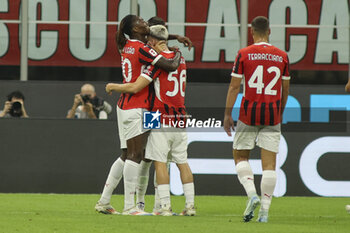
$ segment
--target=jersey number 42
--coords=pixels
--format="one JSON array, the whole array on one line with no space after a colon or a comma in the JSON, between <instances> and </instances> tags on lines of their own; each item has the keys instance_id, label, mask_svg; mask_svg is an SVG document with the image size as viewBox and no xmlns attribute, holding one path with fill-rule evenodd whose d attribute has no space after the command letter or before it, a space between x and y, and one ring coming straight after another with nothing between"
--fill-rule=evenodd
<instances>
[{"instance_id":1,"label":"jersey number 42","mask_svg":"<svg viewBox=\"0 0 350 233\"><path fill-rule=\"evenodd\" d=\"M268 83L266 87L263 81L264 69L263 65L258 65L248 82L248 86L251 88L256 88L256 93L258 94L262 94L264 88L264 94L267 95L275 95L277 94L277 90L273 90L274 87L281 76L281 72L279 68L274 66L269 67L267 70L268 74L274 73L275 75L273 79Z\"/></svg>"}]
</instances>

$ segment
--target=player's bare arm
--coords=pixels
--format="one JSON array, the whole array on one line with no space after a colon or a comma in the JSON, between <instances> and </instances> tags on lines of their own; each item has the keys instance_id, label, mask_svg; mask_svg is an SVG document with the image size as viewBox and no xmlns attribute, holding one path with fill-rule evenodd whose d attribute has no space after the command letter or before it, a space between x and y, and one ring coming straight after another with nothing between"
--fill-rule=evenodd
<instances>
[{"instance_id":1,"label":"player's bare arm","mask_svg":"<svg viewBox=\"0 0 350 233\"><path fill-rule=\"evenodd\" d=\"M165 43L167 36L168 38L168 33L165 27L161 25L155 25L151 27L150 35L148 37L148 44L153 47L158 44L159 41L164 41L159 44L160 47L159 47L157 52L163 51L164 49L168 49L166 44ZM172 72L176 70L179 67L181 59L181 53L178 49L175 52L175 57L170 59L167 59L159 54L157 57L152 63L152 65L156 66L168 72ZM153 35L155 34L153 33L159 33L158 37Z\"/></svg>"},{"instance_id":2,"label":"player's bare arm","mask_svg":"<svg viewBox=\"0 0 350 233\"><path fill-rule=\"evenodd\" d=\"M189 38L185 36L181 36L176 34L169 34L167 38L167 40L176 40L181 43L183 43L187 48L188 46L188 50L191 50L192 46L192 42ZM148 21L148 25L151 27L152 26L159 25L166 26L166 25L165 21L161 18L157 16L153 16L155 17L151 17Z\"/></svg>"},{"instance_id":3,"label":"player's bare arm","mask_svg":"<svg viewBox=\"0 0 350 233\"><path fill-rule=\"evenodd\" d=\"M193 45L191 40L188 37L184 36L176 35L172 35L170 34L168 38L168 40L172 40L175 39L179 42L183 44L187 47L188 47L189 52L190 51Z\"/></svg>"},{"instance_id":4,"label":"player's bare arm","mask_svg":"<svg viewBox=\"0 0 350 233\"><path fill-rule=\"evenodd\" d=\"M282 89L281 104L282 104L281 107L281 117L283 116L284 108L285 110L285 105L286 105L289 93L290 80L282 80Z\"/></svg>"},{"instance_id":5,"label":"player's bare arm","mask_svg":"<svg viewBox=\"0 0 350 233\"><path fill-rule=\"evenodd\" d=\"M232 77L231 80L231 82L228 91L226 101L225 113L224 120L224 129L226 132L228 136L232 136L231 131L231 129L234 130L234 122L232 116L232 110L237 98L237 96L240 90L241 78Z\"/></svg>"},{"instance_id":6,"label":"player's bare arm","mask_svg":"<svg viewBox=\"0 0 350 233\"><path fill-rule=\"evenodd\" d=\"M179 51L177 51L175 57L172 59L167 59L163 57L160 58L155 64L155 66L157 66L162 69L168 72L172 72L176 70L180 64L181 56L181 52Z\"/></svg>"},{"instance_id":7,"label":"player's bare arm","mask_svg":"<svg viewBox=\"0 0 350 233\"><path fill-rule=\"evenodd\" d=\"M151 83L149 80L142 76L139 76L135 82L131 83L118 84L116 83L108 83L105 88L107 93L110 94L114 91L116 92L123 93L128 93L135 94L142 90L144 88Z\"/></svg>"}]
</instances>

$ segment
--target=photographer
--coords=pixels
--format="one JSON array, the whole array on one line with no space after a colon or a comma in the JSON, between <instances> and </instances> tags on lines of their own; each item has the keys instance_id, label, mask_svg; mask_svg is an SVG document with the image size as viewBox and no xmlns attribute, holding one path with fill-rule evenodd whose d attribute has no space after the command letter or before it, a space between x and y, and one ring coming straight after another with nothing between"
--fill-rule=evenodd
<instances>
[{"instance_id":1,"label":"photographer","mask_svg":"<svg viewBox=\"0 0 350 233\"><path fill-rule=\"evenodd\" d=\"M90 84L84 84L81 88L81 94L76 94L74 98L74 102L72 108L68 111L67 118L74 119L72 118L83 119L106 119L109 117L106 115L111 113L112 109L111 105L102 99L96 96L96 94L94 86Z\"/></svg>"},{"instance_id":2,"label":"photographer","mask_svg":"<svg viewBox=\"0 0 350 233\"><path fill-rule=\"evenodd\" d=\"M7 96L7 100L5 103L3 111L0 112L0 117L11 118L9 117L28 118L28 116L24 106L24 96L21 92L17 91L14 91Z\"/></svg>"}]
</instances>

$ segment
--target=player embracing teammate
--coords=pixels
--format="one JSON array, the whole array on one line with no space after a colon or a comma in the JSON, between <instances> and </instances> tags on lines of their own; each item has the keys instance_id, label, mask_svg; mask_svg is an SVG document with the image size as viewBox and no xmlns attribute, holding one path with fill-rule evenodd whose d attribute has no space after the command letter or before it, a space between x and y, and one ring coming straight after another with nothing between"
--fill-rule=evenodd
<instances>
[{"instance_id":1,"label":"player embracing teammate","mask_svg":"<svg viewBox=\"0 0 350 233\"><path fill-rule=\"evenodd\" d=\"M149 46L145 44L146 38L150 32L148 25L142 18L134 15L128 15L120 22L117 38L117 42L122 58L123 84L115 84L111 83L106 85L106 90L109 94L113 91L122 92L118 102L118 106L117 110L119 134L123 153L121 157L113 164L107 179L102 195L95 208L99 212L107 214L118 214L110 204L110 199L113 191L119 182L122 176L124 177L124 206L123 215L148 215L144 210L144 195L147 187L150 162L145 159L144 152L149 132L143 128L142 120L143 112L151 109L154 104L154 95L153 88L149 88L149 84L163 72L167 73L173 71L177 73L180 62L184 64L184 60L179 51L172 52L170 57L166 52L162 55L158 53ZM194 201L187 203L183 215L195 215ZM192 174L188 166L181 169L191 173L187 177L188 183L192 183L192 191L190 200L194 199L194 190ZM191 47L191 43L189 38L171 35L171 39L176 39ZM166 35L163 39L163 46L168 37L168 33L165 27L161 26L165 29ZM134 199L136 189L138 190L137 203L136 207ZM187 140L184 136L183 141L186 146L184 150L187 150ZM152 17L153 21L159 19L156 17ZM185 90L181 87L181 93Z\"/></svg>"},{"instance_id":2,"label":"player embracing teammate","mask_svg":"<svg viewBox=\"0 0 350 233\"><path fill-rule=\"evenodd\" d=\"M148 109L150 104L149 100L152 93L147 86L137 93L123 93L119 98L117 110L119 132L121 148L123 152L122 156L116 160L112 166L105 185L102 195L95 208L98 212L109 214L118 214L110 204L111 195L122 177L124 177L124 215L146 215L142 206L136 207L134 198L138 180L141 174L144 179L141 185L144 193L147 186L150 163L144 162L144 152L149 131L142 129L142 121L143 111ZM123 83L134 83L141 74L144 68L149 65L154 65L168 71L175 71L180 63L181 53L178 51L172 59L166 59L144 43L148 42L146 38L149 33L149 29L148 25L142 18L135 15L127 15L120 23L117 35L117 44L122 57L122 63ZM111 85L107 85L106 92L112 92ZM154 74L149 75L152 79Z\"/></svg>"},{"instance_id":3,"label":"player embracing teammate","mask_svg":"<svg viewBox=\"0 0 350 233\"><path fill-rule=\"evenodd\" d=\"M237 55L231 76L232 77L227 96L224 123L225 132L231 137L231 129L234 129L234 123L232 117L232 109L240 89L240 85L243 79L243 98L241 104L240 111L233 143L233 156L235 161L238 178L240 182L243 186L248 196L247 206L244 212L243 220L248 223L254 216L254 210L261 204L257 222L267 222L269 209L277 178L275 170L276 164L276 155L278 152L281 133L281 126L283 111L287 101L289 89L289 62L287 53L268 43L270 31L268 19L259 15L252 22L251 34L254 40L254 44L240 50ZM254 176L248 160L250 151L255 147L255 142L261 149L262 170L263 170L261 185L261 200L257 195L254 183Z\"/></svg>"},{"instance_id":4,"label":"player embracing teammate","mask_svg":"<svg viewBox=\"0 0 350 233\"><path fill-rule=\"evenodd\" d=\"M184 58L181 57L180 65L175 71L169 72L152 65L147 66L135 82L120 84L107 84L107 90L125 93L138 93L153 82L155 91L155 96L150 104L150 110L156 112L156 117L160 116L162 127L159 129L153 129L148 138L146 149L146 158L155 161L156 177L158 185L157 189L161 204L161 208L157 214L165 216L172 216L173 214L170 203L169 176L166 164L169 160L176 163L180 171L186 202L185 207L181 215L192 216L196 214L194 206L194 189L193 176L187 161L187 134L184 127L171 127L185 125L186 111L184 103L186 80L186 67ZM168 37L167 29L161 25L154 25L150 30L149 43L165 58L172 59L176 56L176 52L170 51L166 45L166 41Z\"/></svg>"},{"instance_id":5,"label":"player embracing teammate","mask_svg":"<svg viewBox=\"0 0 350 233\"><path fill-rule=\"evenodd\" d=\"M172 72L168 72L160 70L154 82L155 96L154 102L151 106L152 111L155 111L160 114L161 128L152 130L149 136L145 154L146 158L154 161L155 163L157 186L157 192L160 199L161 205L160 215L169 216L173 215L171 207L170 198L169 176L167 168L167 161L175 162L179 169L186 201L185 208L180 215L192 216L196 214L194 206L194 189L193 176L190 168L187 162L187 133L184 127L186 123L185 92L187 74L185 60L181 57L180 65L176 71ZM173 58L175 53L169 50L166 44L166 39L168 35L167 29L161 25L156 25L151 27L149 39L149 44L165 57L169 59ZM157 67L150 66L144 72L152 73Z\"/></svg>"}]
</instances>

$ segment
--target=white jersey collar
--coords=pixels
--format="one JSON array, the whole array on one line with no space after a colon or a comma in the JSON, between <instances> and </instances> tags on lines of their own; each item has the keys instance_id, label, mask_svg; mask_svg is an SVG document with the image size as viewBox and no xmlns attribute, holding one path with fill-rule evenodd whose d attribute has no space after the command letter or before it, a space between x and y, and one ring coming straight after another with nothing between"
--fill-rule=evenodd
<instances>
[{"instance_id":1,"label":"white jersey collar","mask_svg":"<svg viewBox=\"0 0 350 233\"><path fill-rule=\"evenodd\" d=\"M145 43L141 41L136 39L128 39L129 41L134 42L138 42Z\"/></svg>"},{"instance_id":2,"label":"white jersey collar","mask_svg":"<svg viewBox=\"0 0 350 233\"><path fill-rule=\"evenodd\" d=\"M270 46L272 45L266 42L260 42L258 43L254 43L254 45L266 45Z\"/></svg>"},{"instance_id":3,"label":"white jersey collar","mask_svg":"<svg viewBox=\"0 0 350 233\"><path fill-rule=\"evenodd\" d=\"M162 51L162 53L166 53L170 54L171 53L175 53L172 51Z\"/></svg>"}]
</instances>

